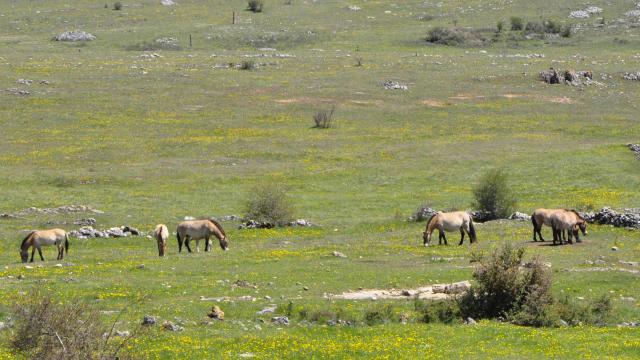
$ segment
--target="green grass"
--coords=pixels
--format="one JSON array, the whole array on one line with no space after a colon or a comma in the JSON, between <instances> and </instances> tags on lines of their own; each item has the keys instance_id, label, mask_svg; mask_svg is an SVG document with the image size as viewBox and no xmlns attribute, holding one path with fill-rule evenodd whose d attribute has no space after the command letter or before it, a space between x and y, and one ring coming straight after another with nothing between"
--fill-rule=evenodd
<instances>
[{"instance_id":1,"label":"green grass","mask_svg":"<svg viewBox=\"0 0 640 360\"><path fill-rule=\"evenodd\" d=\"M431 283L470 279L469 247L420 247L423 224L401 223L423 201L437 208L469 208L474 184L487 169L504 166L516 191L520 211L529 212L538 207L633 207L640 202L640 165L624 144L640 142L637 110L638 84L620 79L623 71L638 71L637 40L622 26L596 27L596 16L586 20L568 19L569 11L585 7L581 1L563 1L560 8L550 1L489 4L481 0L443 2L441 8L422 1L293 2L269 1L259 15L246 11L246 1L180 1L176 7L162 7L158 1L137 1L116 12L90 1L42 1L20 2L0 0L0 88L29 89L29 97L0 92L0 174L1 212L78 203L106 211L96 217L100 228L128 224L150 231L156 223L166 223L172 229L185 216L240 214L255 185L277 182L288 187L297 216L322 224L322 228L240 231L229 223L230 253L178 255L172 239L168 259L157 259L154 242L143 238L72 241L70 267L54 268L53 249L46 249L44 268L24 269L19 262L17 247L25 229L49 227L49 219L71 221L84 215L0 220L0 277L0 322L17 293L44 286L62 298L81 297L111 311L145 295L145 299L127 313L122 328L130 328L147 313L171 320L176 316L196 323L180 334L151 330L135 345L134 352L152 357L235 357L245 351L260 357L463 357L515 358L525 352L533 357L631 357L638 352L637 330L603 328L536 330L485 321L477 328L409 323L350 328L294 325L282 331L257 321L254 313L270 303L321 308L329 305L322 295L363 287L414 287ZM530 247L529 256L538 253L553 264L554 292L588 299L613 291L615 309L611 324L640 318L638 302L619 301L619 296L640 298L637 272L566 272L602 255L611 266L639 259L638 232L596 226L584 245L560 248L530 245L530 223L478 225L480 248L487 250L506 240ZM497 42L481 48L430 46L423 39L435 26L489 28L512 15L536 22L542 17L582 26L570 39L523 40L520 35L504 30ZM537 80L537 73L550 67L592 70L603 87L548 86ZM255 295L257 302L221 303L228 321L210 326L201 324L211 304L198 297L238 296ZM156 50L163 57L146 60L130 48L162 37L176 37L181 50ZM52 42L50 37L73 28L88 31L98 39L82 44ZM313 130L312 114L336 104L336 129ZM608 24L635 6L633 0L601 5ZM361 320L371 303L339 302L351 316ZM262 65L253 72L214 67L249 60ZM294 58L243 57L264 52L257 47L272 47ZM385 79L408 84L408 91L383 90ZM237 278L259 284L259 290L230 288ZM31 87L15 83L19 77L35 80ZM543 52L544 59L515 56ZM333 249L346 253L347 259L333 258ZM435 16L430 22L417 20L422 13ZM412 303L399 303L398 309L412 310ZM452 261L432 261L432 257L455 257ZM350 12L348 5L359 5L363 10ZM236 10L236 25L231 25L231 11ZM608 250L615 243L622 249L618 253ZM601 81L604 72L613 78Z\"/></svg>"}]
</instances>

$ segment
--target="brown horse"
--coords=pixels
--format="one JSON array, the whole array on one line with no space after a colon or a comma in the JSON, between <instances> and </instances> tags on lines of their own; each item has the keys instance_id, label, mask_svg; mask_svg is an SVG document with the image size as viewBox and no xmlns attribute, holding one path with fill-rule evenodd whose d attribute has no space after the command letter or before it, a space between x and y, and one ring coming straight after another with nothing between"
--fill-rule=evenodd
<instances>
[{"instance_id":1,"label":"brown horse","mask_svg":"<svg viewBox=\"0 0 640 360\"><path fill-rule=\"evenodd\" d=\"M177 230L177 237L180 253L182 249L183 241L189 252L191 252L189 244L189 240L196 240L196 251L199 251L199 240L204 239L206 240L205 247L205 251L209 251L211 247L209 239L213 235L218 238L220 246L224 251L228 250L228 244L227 237L222 227L216 220L210 219L203 220L194 220L184 221L179 224Z\"/></svg>"},{"instance_id":2,"label":"brown horse","mask_svg":"<svg viewBox=\"0 0 640 360\"><path fill-rule=\"evenodd\" d=\"M540 241L545 241L541 233L541 229L543 225L551 227L551 216L554 212L561 211L566 211L563 209L550 209L540 208L535 210L531 216L532 226L533 224L533 241L537 243L536 233L539 237ZM566 239L564 231L562 231L562 238Z\"/></svg>"},{"instance_id":3,"label":"brown horse","mask_svg":"<svg viewBox=\"0 0 640 360\"><path fill-rule=\"evenodd\" d=\"M459 245L462 245L466 231L470 238L470 242L473 243L477 240L472 218L468 213L461 211L446 213L438 212L431 217L427 223L425 231L423 233L423 241L424 246L429 246L432 234L437 228L439 232L439 245L442 244L442 240L444 240L445 245L448 245L445 234L445 231L451 232L459 230L461 234L461 239Z\"/></svg>"},{"instance_id":4,"label":"brown horse","mask_svg":"<svg viewBox=\"0 0 640 360\"><path fill-rule=\"evenodd\" d=\"M169 232L167 227L163 224L158 224L160 225L157 225L154 231L154 235L157 241L158 246L159 256L162 257L164 256L166 251L167 241L169 237Z\"/></svg>"},{"instance_id":5,"label":"brown horse","mask_svg":"<svg viewBox=\"0 0 640 360\"><path fill-rule=\"evenodd\" d=\"M561 245L564 244L561 237L562 231L566 230L567 232L568 243L573 245L572 239L572 235L576 237L576 242L581 242L578 230L580 230L585 237L587 235L586 222L575 210L564 210L560 211L557 211L551 214L550 221L553 232L553 245L557 242Z\"/></svg>"},{"instance_id":6,"label":"brown horse","mask_svg":"<svg viewBox=\"0 0 640 360\"><path fill-rule=\"evenodd\" d=\"M23 240L21 244L20 254L23 263L26 263L28 259L28 248L32 246L32 250L30 262L34 262L34 256L36 248L42 261L44 261L41 249L42 246L56 245L58 249L58 253L57 260L62 260L64 256L64 252L68 254L69 242L67 233L61 229L52 229L48 230L31 231Z\"/></svg>"}]
</instances>

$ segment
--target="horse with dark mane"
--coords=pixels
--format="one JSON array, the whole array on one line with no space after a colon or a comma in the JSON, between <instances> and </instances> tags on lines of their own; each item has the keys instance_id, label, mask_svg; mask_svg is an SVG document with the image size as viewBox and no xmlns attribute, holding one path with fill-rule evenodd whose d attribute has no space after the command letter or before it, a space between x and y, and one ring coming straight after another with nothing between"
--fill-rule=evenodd
<instances>
[{"instance_id":1,"label":"horse with dark mane","mask_svg":"<svg viewBox=\"0 0 640 360\"><path fill-rule=\"evenodd\" d=\"M579 229L585 237L587 234L585 219L580 216L577 211L564 209L564 210L555 212L551 214L550 221L553 232L553 243L558 242L561 246L563 242L561 235L565 229L567 233L568 244L573 244L572 237L576 236L576 242L581 242L578 231Z\"/></svg>"},{"instance_id":2,"label":"horse with dark mane","mask_svg":"<svg viewBox=\"0 0 640 360\"><path fill-rule=\"evenodd\" d=\"M468 213L461 211L449 212L448 213L438 212L431 217L427 223L425 231L423 233L424 246L429 246L432 234L437 228L439 232L439 245L444 240L445 245L448 245L446 240L445 231L449 232L460 231L461 235L461 239L459 245L462 245L466 231L470 238L470 242L473 243L477 240L472 218Z\"/></svg>"},{"instance_id":3,"label":"horse with dark mane","mask_svg":"<svg viewBox=\"0 0 640 360\"><path fill-rule=\"evenodd\" d=\"M23 240L21 244L20 253L22 262L25 263L28 261L28 250L31 246L32 249L30 262L34 261L35 250L37 250L42 261L44 261L41 249L42 246L56 245L58 249L58 253L57 260L62 260L66 252L68 255L69 241L66 231L59 229L52 229L48 230L41 230L31 231Z\"/></svg>"},{"instance_id":4,"label":"horse with dark mane","mask_svg":"<svg viewBox=\"0 0 640 360\"><path fill-rule=\"evenodd\" d=\"M196 251L199 252L199 241L205 238L205 251L209 251L211 249L210 238L212 235L218 238L220 246L224 251L228 250L228 243L226 234L219 222L213 219L206 219L202 220L190 220L181 222L178 226L177 231L177 237L180 253L182 249L183 242L189 252L191 252L191 249L189 245L190 240L196 240Z\"/></svg>"}]
</instances>

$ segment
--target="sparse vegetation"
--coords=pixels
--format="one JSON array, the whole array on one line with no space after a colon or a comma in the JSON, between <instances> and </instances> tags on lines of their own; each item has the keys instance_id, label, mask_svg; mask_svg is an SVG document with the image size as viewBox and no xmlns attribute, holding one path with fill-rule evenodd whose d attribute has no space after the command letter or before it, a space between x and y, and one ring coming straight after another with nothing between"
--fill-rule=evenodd
<instances>
[{"instance_id":1,"label":"sparse vegetation","mask_svg":"<svg viewBox=\"0 0 640 360\"><path fill-rule=\"evenodd\" d=\"M475 199L474 206L479 210L485 211L489 213L493 219L506 218L514 211L516 204L515 196L509 184L508 174L502 169L493 169L486 172L480 179L473 192Z\"/></svg>"},{"instance_id":2,"label":"sparse vegetation","mask_svg":"<svg viewBox=\"0 0 640 360\"><path fill-rule=\"evenodd\" d=\"M331 128L335 126L334 122L334 118L333 118L335 110L335 106L328 111L326 110L321 110L315 113L313 117L314 123L314 128L325 129Z\"/></svg>"}]
</instances>

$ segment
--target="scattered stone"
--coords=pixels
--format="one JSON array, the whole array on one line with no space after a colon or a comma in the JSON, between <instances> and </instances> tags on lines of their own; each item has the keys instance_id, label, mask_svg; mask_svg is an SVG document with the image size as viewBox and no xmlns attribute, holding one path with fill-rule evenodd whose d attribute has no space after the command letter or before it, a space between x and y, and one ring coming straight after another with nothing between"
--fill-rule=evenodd
<instances>
[{"instance_id":1,"label":"scattered stone","mask_svg":"<svg viewBox=\"0 0 640 360\"><path fill-rule=\"evenodd\" d=\"M62 264L58 263L59 264L54 265L54 267L62 268L64 266Z\"/></svg>"},{"instance_id":2,"label":"scattered stone","mask_svg":"<svg viewBox=\"0 0 640 360\"><path fill-rule=\"evenodd\" d=\"M272 323L279 325L283 325L288 326L290 322L289 323L289 318L285 316L279 316L277 317L273 317L271 320Z\"/></svg>"},{"instance_id":3,"label":"scattered stone","mask_svg":"<svg viewBox=\"0 0 640 360\"><path fill-rule=\"evenodd\" d=\"M628 261L619 260L619 263L630 266L638 266L639 263L638 262Z\"/></svg>"},{"instance_id":4,"label":"scattered stone","mask_svg":"<svg viewBox=\"0 0 640 360\"><path fill-rule=\"evenodd\" d=\"M74 221L75 226L76 225L85 226L92 226L96 224L97 222L95 218L85 218L81 219L78 219Z\"/></svg>"},{"instance_id":5,"label":"scattered stone","mask_svg":"<svg viewBox=\"0 0 640 360\"><path fill-rule=\"evenodd\" d=\"M640 144L633 144L629 143L631 144L627 144L628 148L635 153L638 159L640 160Z\"/></svg>"},{"instance_id":6,"label":"scattered stone","mask_svg":"<svg viewBox=\"0 0 640 360\"><path fill-rule=\"evenodd\" d=\"M133 236L141 236L145 235L144 233L135 228L128 226L115 227L105 230L97 230L90 226L84 226L77 230L73 230L68 233L70 236L82 239L91 238L115 238Z\"/></svg>"},{"instance_id":7,"label":"scattered stone","mask_svg":"<svg viewBox=\"0 0 640 360\"><path fill-rule=\"evenodd\" d=\"M470 288L470 284L467 280L462 282L455 283L444 285L434 285L432 289L433 293L456 294L461 294L467 292Z\"/></svg>"},{"instance_id":8,"label":"scattered stone","mask_svg":"<svg viewBox=\"0 0 640 360\"><path fill-rule=\"evenodd\" d=\"M22 280L26 277L22 274L19 274L17 277L18 280ZM24 267L27 268L27 266Z\"/></svg>"},{"instance_id":9,"label":"scattered stone","mask_svg":"<svg viewBox=\"0 0 640 360\"><path fill-rule=\"evenodd\" d=\"M564 327L568 327L570 325L564 320L560 319L559 322L560 326Z\"/></svg>"},{"instance_id":10,"label":"scattered stone","mask_svg":"<svg viewBox=\"0 0 640 360\"><path fill-rule=\"evenodd\" d=\"M144 269L145 267L145 265L143 264L138 265L136 268L139 269Z\"/></svg>"},{"instance_id":11,"label":"scattered stone","mask_svg":"<svg viewBox=\"0 0 640 360\"><path fill-rule=\"evenodd\" d=\"M592 15L602 13L603 9L600 8L595 6L589 6L583 10L579 10L573 11L570 13L569 17L574 18L588 18Z\"/></svg>"},{"instance_id":12,"label":"scattered stone","mask_svg":"<svg viewBox=\"0 0 640 360\"><path fill-rule=\"evenodd\" d=\"M383 87L388 90L408 90L408 86L407 86L396 81L394 81L388 80L383 83Z\"/></svg>"},{"instance_id":13,"label":"scattered stone","mask_svg":"<svg viewBox=\"0 0 640 360\"><path fill-rule=\"evenodd\" d=\"M162 328L163 330L175 332L179 332L184 330L184 328L171 322L167 321L165 321L164 323L163 321Z\"/></svg>"},{"instance_id":14,"label":"scattered stone","mask_svg":"<svg viewBox=\"0 0 640 360\"><path fill-rule=\"evenodd\" d=\"M256 313L258 315L264 315L270 313L274 313L276 309L276 307L268 307L261 310Z\"/></svg>"},{"instance_id":15,"label":"scattered stone","mask_svg":"<svg viewBox=\"0 0 640 360\"><path fill-rule=\"evenodd\" d=\"M453 298L457 296L470 288L470 281L463 281L458 283L444 284L437 284L421 287L414 289L405 289L401 290L391 289L387 290L379 289L360 289L357 291L349 291L338 295L330 294L325 294L324 297L330 299L363 300L392 299L402 299L413 298L435 300L441 300Z\"/></svg>"},{"instance_id":16,"label":"scattered stone","mask_svg":"<svg viewBox=\"0 0 640 360\"><path fill-rule=\"evenodd\" d=\"M640 10L630 10L625 13L625 16L630 17L640 17Z\"/></svg>"},{"instance_id":17,"label":"scattered stone","mask_svg":"<svg viewBox=\"0 0 640 360\"><path fill-rule=\"evenodd\" d=\"M79 212L90 212L98 214L102 214L105 212L83 205L66 205L53 208L42 208L32 207L21 210L11 214L5 214L13 217L24 217L32 215L40 215L45 214L50 215L70 213Z\"/></svg>"},{"instance_id":18,"label":"scattered stone","mask_svg":"<svg viewBox=\"0 0 640 360\"><path fill-rule=\"evenodd\" d=\"M347 7L349 8L348 9L355 12L356 11L360 11L361 9L361 7L355 5L351 5Z\"/></svg>"},{"instance_id":19,"label":"scattered stone","mask_svg":"<svg viewBox=\"0 0 640 360\"><path fill-rule=\"evenodd\" d=\"M148 326L155 325L156 323L156 318L152 316L148 315L145 315L143 318L142 325L144 326Z\"/></svg>"},{"instance_id":20,"label":"scattered stone","mask_svg":"<svg viewBox=\"0 0 640 360\"><path fill-rule=\"evenodd\" d=\"M530 215L519 212L516 212L512 214L507 218L511 220L528 221L530 220Z\"/></svg>"},{"instance_id":21,"label":"scattered stone","mask_svg":"<svg viewBox=\"0 0 640 360\"><path fill-rule=\"evenodd\" d=\"M161 0L161 4L164 6L173 6L177 4L172 0Z\"/></svg>"},{"instance_id":22,"label":"scattered stone","mask_svg":"<svg viewBox=\"0 0 640 360\"><path fill-rule=\"evenodd\" d=\"M211 312L207 314L208 317L214 319L222 321L224 320L224 313L221 309L221 308L216 305L212 307Z\"/></svg>"},{"instance_id":23,"label":"scattered stone","mask_svg":"<svg viewBox=\"0 0 640 360\"><path fill-rule=\"evenodd\" d=\"M303 286L303 290L308 291L309 289L309 287L307 286Z\"/></svg>"},{"instance_id":24,"label":"scattered stone","mask_svg":"<svg viewBox=\"0 0 640 360\"><path fill-rule=\"evenodd\" d=\"M56 41L69 41L73 42L80 41L91 41L96 39L97 38L93 35L87 32L81 31L67 31L59 35L54 38Z\"/></svg>"},{"instance_id":25,"label":"scattered stone","mask_svg":"<svg viewBox=\"0 0 640 360\"><path fill-rule=\"evenodd\" d=\"M429 218L438 212L430 207L422 206L412 215L408 219L409 222L416 222L425 221L429 219Z\"/></svg>"},{"instance_id":26,"label":"scattered stone","mask_svg":"<svg viewBox=\"0 0 640 360\"><path fill-rule=\"evenodd\" d=\"M49 81L45 80L41 80L40 79L39 84L44 85L49 85L50 83Z\"/></svg>"},{"instance_id":27,"label":"scattered stone","mask_svg":"<svg viewBox=\"0 0 640 360\"><path fill-rule=\"evenodd\" d=\"M473 318L469 317L465 320L465 324L470 325L476 325L477 323Z\"/></svg>"},{"instance_id":28,"label":"scattered stone","mask_svg":"<svg viewBox=\"0 0 640 360\"><path fill-rule=\"evenodd\" d=\"M26 79L18 79L17 82L19 84L28 85L32 85L33 81L34 80Z\"/></svg>"},{"instance_id":29,"label":"scattered stone","mask_svg":"<svg viewBox=\"0 0 640 360\"><path fill-rule=\"evenodd\" d=\"M252 284L246 280L236 280L233 284L233 286L240 287L257 289L258 288L257 285Z\"/></svg>"},{"instance_id":30,"label":"scattered stone","mask_svg":"<svg viewBox=\"0 0 640 360\"><path fill-rule=\"evenodd\" d=\"M240 353L238 356L241 358L251 358L255 357L255 354L253 353L248 352L246 353Z\"/></svg>"},{"instance_id":31,"label":"scattered stone","mask_svg":"<svg viewBox=\"0 0 640 360\"><path fill-rule=\"evenodd\" d=\"M346 255L342 253L337 251L333 251L332 254L334 257L347 258L347 256Z\"/></svg>"},{"instance_id":32,"label":"scattered stone","mask_svg":"<svg viewBox=\"0 0 640 360\"><path fill-rule=\"evenodd\" d=\"M275 227L275 225L269 222L260 222L253 220L249 220L245 222L238 226L238 229L270 229Z\"/></svg>"},{"instance_id":33,"label":"scattered stone","mask_svg":"<svg viewBox=\"0 0 640 360\"><path fill-rule=\"evenodd\" d=\"M636 71L638 72L630 72L632 73L626 72L623 76L624 80L640 81L640 71Z\"/></svg>"},{"instance_id":34,"label":"scattered stone","mask_svg":"<svg viewBox=\"0 0 640 360\"><path fill-rule=\"evenodd\" d=\"M128 331L115 331L115 335L119 337L128 337L130 336L130 332Z\"/></svg>"},{"instance_id":35,"label":"scattered stone","mask_svg":"<svg viewBox=\"0 0 640 360\"><path fill-rule=\"evenodd\" d=\"M482 210L471 211L470 214L474 222L478 222L481 223L489 221L493 219L493 215L490 212Z\"/></svg>"},{"instance_id":36,"label":"scattered stone","mask_svg":"<svg viewBox=\"0 0 640 360\"><path fill-rule=\"evenodd\" d=\"M243 219L239 216L235 215L227 215L222 217L218 220L223 221L240 221Z\"/></svg>"},{"instance_id":37,"label":"scattered stone","mask_svg":"<svg viewBox=\"0 0 640 360\"><path fill-rule=\"evenodd\" d=\"M13 88L7 88L9 89L5 89L5 91L13 95L18 95L23 96L30 95L30 91L21 89Z\"/></svg>"},{"instance_id":38,"label":"scattered stone","mask_svg":"<svg viewBox=\"0 0 640 360\"><path fill-rule=\"evenodd\" d=\"M614 246L610 249L613 251L618 251L618 247Z\"/></svg>"}]
</instances>

